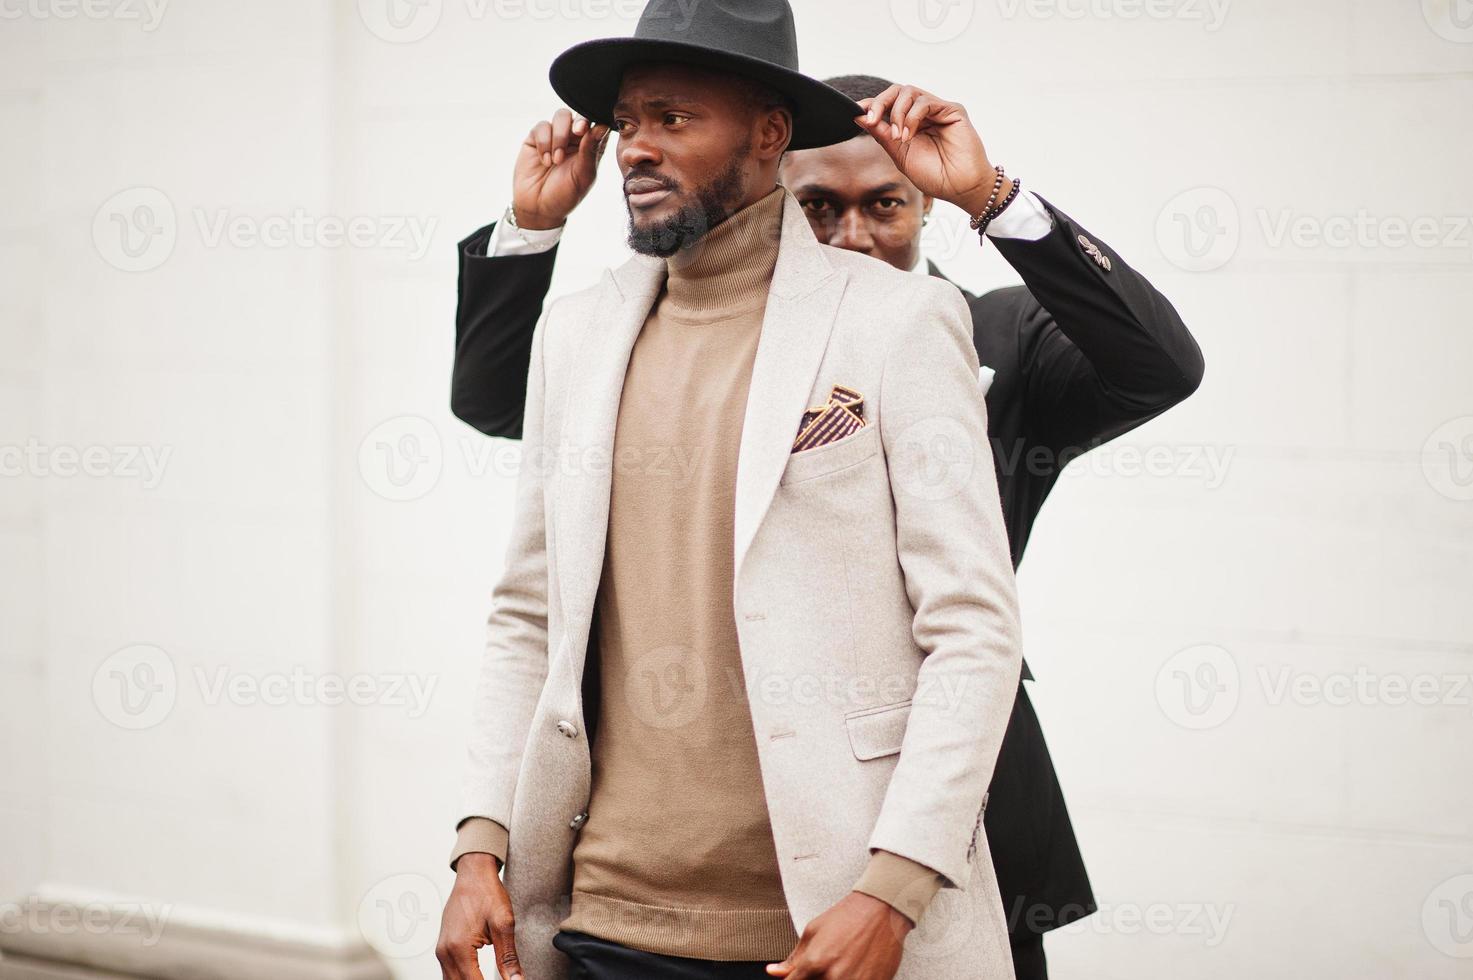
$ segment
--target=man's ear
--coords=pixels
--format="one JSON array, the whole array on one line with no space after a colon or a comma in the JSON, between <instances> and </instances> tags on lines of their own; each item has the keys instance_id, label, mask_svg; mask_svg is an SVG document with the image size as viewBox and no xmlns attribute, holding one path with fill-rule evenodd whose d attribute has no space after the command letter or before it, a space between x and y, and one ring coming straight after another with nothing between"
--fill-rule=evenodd
<instances>
[{"instance_id":1,"label":"man's ear","mask_svg":"<svg viewBox=\"0 0 1473 980\"><path fill-rule=\"evenodd\" d=\"M774 159L780 162L792 138L793 126L793 118L791 112L783 107L773 107L766 112L759 124L757 149L759 159L765 160Z\"/></svg>"}]
</instances>

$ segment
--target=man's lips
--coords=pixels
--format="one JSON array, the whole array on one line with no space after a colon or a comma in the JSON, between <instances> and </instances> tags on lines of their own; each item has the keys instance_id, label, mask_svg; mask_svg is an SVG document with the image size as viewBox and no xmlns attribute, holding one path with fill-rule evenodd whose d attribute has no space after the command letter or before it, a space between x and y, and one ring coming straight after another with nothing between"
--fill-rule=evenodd
<instances>
[{"instance_id":1,"label":"man's lips","mask_svg":"<svg viewBox=\"0 0 1473 980\"><path fill-rule=\"evenodd\" d=\"M624 187L627 201L630 206L641 209L650 207L662 201L672 193L670 189L661 182L652 178L634 178L625 182Z\"/></svg>"}]
</instances>

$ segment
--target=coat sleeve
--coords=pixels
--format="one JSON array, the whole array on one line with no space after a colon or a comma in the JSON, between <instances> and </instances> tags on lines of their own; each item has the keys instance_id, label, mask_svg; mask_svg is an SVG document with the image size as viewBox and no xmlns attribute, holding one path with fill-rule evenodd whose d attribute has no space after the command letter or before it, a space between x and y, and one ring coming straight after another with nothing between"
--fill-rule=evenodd
<instances>
[{"instance_id":1,"label":"coat sleeve","mask_svg":"<svg viewBox=\"0 0 1473 980\"><path fill-rule=\"evenodd\" d=\"M1056 459L1086 450L1138 426L1188 397L1200 384L1204 370L1202 352L1170 301L1099 238L1042 198L1054 221L1054 230L1040 240L990 239L1023 279L1027 290L1002 290L982 298L984 320L996 313L1017 322L1020 333L1020 361L1024 373L1025 427L1030 444L1051 447Z\"/></svg>"},{"instance_id":2,"label":"coat sleeve","mask_svg":"<svg viewBox=\"0 0 1473 980\"><path fill-rule=\"evenodd\" d=\"M883 369L878 420L895 510L897 555L914 615L911 632L923 655L900 754L868 847L883 849L930 867L945 879L941 887L967 887L986 795L1018 685L1021 662L1021 632L1013 572L988 439L985 400L977 381L979 363L972 343L969 312L960 292L948 282L927 278L919 287L918 314L895 326Z\"/></svg>"},{"instance_id":3,"label":"coat sleeve","mask_svg":"<svg viewBox=\"0 0 1473 980\"><path fill-rule=\"evenodd\" d=\"M510 828L513 797L534 710L544 685L548 668L548 566L546 542L545 487L548 466L543 448L545 371L543 356L543 337L548 318L545 314L532 333L521 463L516 487L513 519L503 572L492 593L485 648L475 689L461 819L483 817Z\"/></svg>"},{"instance_id":4,"label":"coat sleeve","mask_svg":"<svg viewBox=\"0 0 1473 980\"><path fill-rule=\"evenodd\" d=\"M485 252L495 226L493 222L458 243L459 259L456 341L451 386L451 409L456 416L487 435L521 439L532 334L550 287L557 248L534 254L490 257Z\"/></svg>"}]
</instances>

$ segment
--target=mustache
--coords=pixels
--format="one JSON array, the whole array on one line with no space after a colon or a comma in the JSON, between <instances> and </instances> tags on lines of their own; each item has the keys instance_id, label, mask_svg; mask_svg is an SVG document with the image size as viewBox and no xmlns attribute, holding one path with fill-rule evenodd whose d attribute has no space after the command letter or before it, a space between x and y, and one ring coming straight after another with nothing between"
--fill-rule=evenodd
<instances>
[{"instance_id":1,"label":"mustache","mask_svg":"<svg viewBox=\"0 0 1473 980\"><path fill-rule=\"evenodd\" d=\"M637 168L630 171L623 176L623 186L627 194L629 184L637 180L649 181L657 184L663 189L677 191L681 189L678 182L651 169L643 169Z\"/></svg>"}]
</instances>

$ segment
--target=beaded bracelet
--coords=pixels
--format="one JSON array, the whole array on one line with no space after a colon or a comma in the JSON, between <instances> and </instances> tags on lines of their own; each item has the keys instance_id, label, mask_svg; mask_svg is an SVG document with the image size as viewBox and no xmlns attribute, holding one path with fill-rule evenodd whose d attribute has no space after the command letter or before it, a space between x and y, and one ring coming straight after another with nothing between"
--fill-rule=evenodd
<instances>
[{"instance_id":1,"label":"beaded bracelet","mask_svg":"<svg viewBox=\"0 0 1473 980\"><path fill-rule=\"evenodd\" d=\"M980 214L970 217L970 227L974 230L984 227L995 200L1005 178L1003 166L996 166L995 171L995 181L988 199Z\"/></svg>"},{"instance_id":2,"label":"beaded bracelet","mask_svg":"<svg viewBox=\"0 0 1473 980\"><path fill-rule=\"evenodd\" d=\"M1013 202L1013 197L1018 196L1018 190L1022 188L1022 181L1017 177L1013 177L1013 189L1008 191L1008 196L1003 197L1003 202L998 205L987 216L987 220L982 221L981 227L977 230L977 234L987 234L987 227L1004 211L1008 211L1008 205Z\"/></svg>"},{"instance_id":3,"label":"beaded bracelet","mask_svg":"<svg viewBox=\"0 0 1473 980\"><path fill-rule=\"evenodd\" d=\"M1013 182L1013 187L1003 201L994 208L984 213L983 219L978 227L979 235L985 236L986 227L995 219L1011 204L1018 194L1021 187L1021 179L1015 178Z\"/></svg>"}]
</instances>

